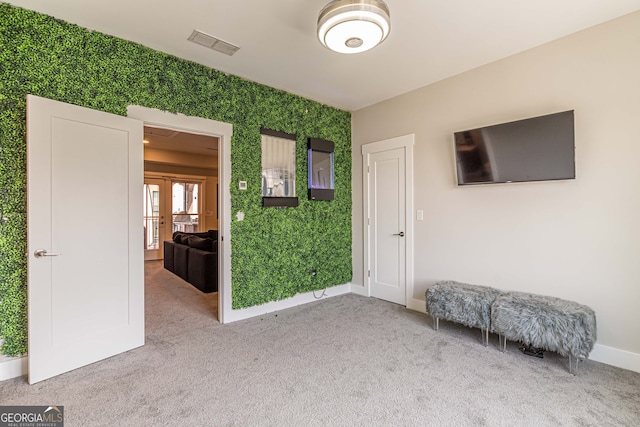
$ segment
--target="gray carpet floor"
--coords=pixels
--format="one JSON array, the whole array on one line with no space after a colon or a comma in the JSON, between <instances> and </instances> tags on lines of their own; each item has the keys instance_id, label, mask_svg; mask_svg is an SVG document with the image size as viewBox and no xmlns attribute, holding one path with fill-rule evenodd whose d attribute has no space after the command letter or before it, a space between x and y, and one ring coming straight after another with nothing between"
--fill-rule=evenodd
<instances>
[{"instance_id":1,"label":"gray carpet floor","mask_svg":"<svg viewBox=\"0 0 640 427\"><path fill-rule=\"evenodd\" d=\"M581 362L577 376L568 373L568 359L547 352L543 360L521 354L516 343L510 343L505 354L498 350L497 336L491 336L489 348L481 345L480 331L442 321L438 333L432 329L430 316L384 301L352 295L326 298L310 304L226 325L219 324L215 317L217 294L204 295L162 268L159 262L146 262L146 346L30 386L24 377L0 382L0 405L64 405L66 426L513 426L640 426L640 374L591 361Z\"/></svg>"}]
</instances>

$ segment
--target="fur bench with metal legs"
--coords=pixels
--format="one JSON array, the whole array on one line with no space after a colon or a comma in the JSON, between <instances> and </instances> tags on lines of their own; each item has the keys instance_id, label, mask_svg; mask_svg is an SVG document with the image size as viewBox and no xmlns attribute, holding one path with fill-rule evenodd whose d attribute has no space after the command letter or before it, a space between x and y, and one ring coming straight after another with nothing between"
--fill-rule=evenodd
<instances>
[{"instance_id":1,"label":"fur bench with metal legs","mask_svg":"<svg viewBox=\"0 0 640 427\"><path fill-rule=\"evenodd\" d=\"M522 342L526 345L556 352L563 356L569 356L569 371L572 372L572 358L576 363L576 370L580 358L587 358L596 341L596 319L595 312L590 308L584 305L554 297L517 292L507 292L498 296L492 304L491 315L491 323L492 331L499 334L500 347L503 352L506 347L506 340Z\"/></svg>"},{"instance_id":2,"label":"fur bench with metal legs","mask_svg":"<svg viewBox=\"0 0 640 427\"><path fill-rule=\"evenodd\" d=\"M476 327L481 329L483 345L488 346L488 334L491 327L491 307L494 301L501 291L490 287L474 285L452 281L441 281L430 287L426 292L426 311L432 316L434 323L434 329L438 330L440 318L462 324L469 327Z\"/></svg>"}]
</instances>

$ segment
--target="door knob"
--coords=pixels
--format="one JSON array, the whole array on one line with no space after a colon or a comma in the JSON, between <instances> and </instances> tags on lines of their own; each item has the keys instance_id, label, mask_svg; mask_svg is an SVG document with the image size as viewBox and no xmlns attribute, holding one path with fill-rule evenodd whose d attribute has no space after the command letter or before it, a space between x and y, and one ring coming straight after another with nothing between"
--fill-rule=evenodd
<instances>
[{"instance_id":1,"label":"door knob","mask_svg":"<svg viewBox=\"0 0 640 427\"><path fill-rule=\"evenodd\" d=\"M37 258L45 257L50 256L58 256L62 254L58 253L48 253L46 249L36 249L38 250L34 251L34 256Z\"/></svg>"},{"instance_id":2,"label":"door knob","mask_svg":"<svg viewBox=\"0 0 640 427\"><path fill-rule=\"evenodd\" d=\"M405 233L404 235L404 232L401 231L401 232L394 234L393 235L395 236L404 237Z\"/></svg>"}]
</instances>

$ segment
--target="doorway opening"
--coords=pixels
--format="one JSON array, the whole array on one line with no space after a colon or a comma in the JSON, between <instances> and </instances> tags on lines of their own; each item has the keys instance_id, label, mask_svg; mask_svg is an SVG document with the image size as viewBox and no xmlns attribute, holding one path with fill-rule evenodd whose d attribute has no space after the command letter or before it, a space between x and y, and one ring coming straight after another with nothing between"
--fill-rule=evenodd
<instances>
[{"instance_id":1,"label":"doorway opening","mask_svg":"<svg viewBox=\"0 0 640 427\"><path fill-rule=\"evenodd\" d=\"M127 107L127 117L141 121L146 126L198 135L218 137L218 176L217 219L219 225L218 246L218 320L222 323L232 321L235 313L232 308L231 287L231 271L230 204L231 204L229 187L231 179L231 139L233 132L233 125L226 123L204 118L171 113L156 109L133 105Z\"/></svg>"},{"instance_id":2,"label":"doorway opening","mask_svg":"<svg viewBox=\"0 0 640 427\"><path fill-rule=\"evenodd\" d=\"M210 309L213 315L218 319L218 292L202 288L198 283L205 279L191 280L196 274L214 276L206 278L207 283L218 283L217 237L219 228L218 201L218 157L220 137L160 127L144 125L144 206L143 210L145 271L145 288L163 275L179 286L187 287L186 292L196 293L191 302ZM207 252L197 264L174 256L175 243L186 243L186 237L180 241L183 236L198 236L203 239L205 234L215 236L206 248ZM178 275L173 278L166 274Z\"/></svg>"}]
</instances>

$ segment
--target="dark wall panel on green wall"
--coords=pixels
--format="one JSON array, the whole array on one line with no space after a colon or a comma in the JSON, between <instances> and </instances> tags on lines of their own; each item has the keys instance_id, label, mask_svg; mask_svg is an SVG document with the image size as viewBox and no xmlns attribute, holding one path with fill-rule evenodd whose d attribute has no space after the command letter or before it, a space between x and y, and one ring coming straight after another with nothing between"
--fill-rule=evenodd
<instances>
[{"instance_id":1,"label":"dark wall panel on green wall","mask_svg":"<svg viewBox=\"0 0 640 427\"><path fill-rule=\"evenodd\" d=\"M347 282L351 280L351 151L350 114L282 91L248 81L132 43L2 3L0 7L0 252L0 338L4 339L2 353L9 355L23 354L27 349L26 298L26 95L31 94L125 116L128 105L136 105L231 123L234 128L231 153L232 170L231 211L245 211L245 221L232 221L232 303L234 308L248 307ZM296 193L303 196L307 191L306 141L308 137L321 138L335 142L335 200L328 202L311 201L302 196L297 208L262 208L260 127L297 135L297 172ZM239 191L234 184L241 180L248 181L248 191Z\"/></svg>"}]
</instances>

